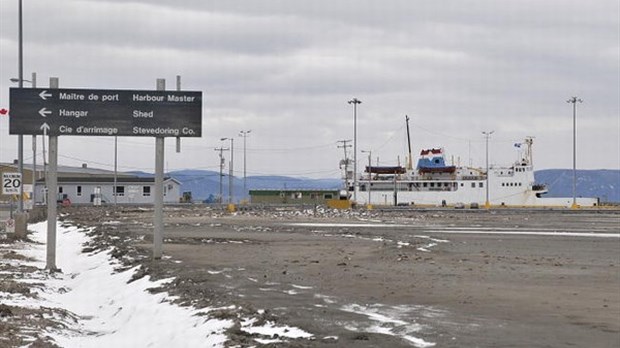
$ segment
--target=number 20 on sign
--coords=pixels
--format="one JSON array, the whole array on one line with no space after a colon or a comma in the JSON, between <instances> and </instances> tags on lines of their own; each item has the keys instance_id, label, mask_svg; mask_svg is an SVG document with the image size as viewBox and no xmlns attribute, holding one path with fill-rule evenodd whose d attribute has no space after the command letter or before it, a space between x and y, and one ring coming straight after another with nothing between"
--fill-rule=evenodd
<instances>
[{"instance_id":1,"label":"number 20 on sign","mask_svg":"<svg viewBox=\"0 0 620 348\"><path fill-rule=\"evenodd\" d=\"M20 173L3 173L2 178L2 193L6 195L7 194L20 194L20 188L22 184L22 179Z\"/></svg>"}]
</instances>

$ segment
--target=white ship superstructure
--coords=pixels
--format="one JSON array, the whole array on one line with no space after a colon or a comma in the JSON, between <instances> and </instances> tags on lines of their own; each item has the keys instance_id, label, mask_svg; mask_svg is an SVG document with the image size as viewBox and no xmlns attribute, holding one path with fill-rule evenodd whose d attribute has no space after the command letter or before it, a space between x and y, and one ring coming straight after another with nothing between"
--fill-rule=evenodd
<instances>
[{"instance_id":1,"label":"white ship superstructure","mask_svg":"<svg viewBox=\"0 0 620 348\"><path fill-rule=\"evenodd\" d=\"M573 198L542 198L547 191L546 186L535 182L532 160L532 138L525 138L525 149L522 158L509 167L490 167L487 174L486 168L446 165L443 148L422 150L416 169L412 168L410 159L408 166L367 166L357 179L358 187L354 188L352 174L345 171L347 189L350 197L356 197L355 203L365 205L411 205L434 206L471 205L482 207L487 204L494 206L570 206ZM581 206L595 206L599 201L595 198L577 198L577 204ZM487 203L487 193L489 198Z\"/></svg>"}]
</instances>

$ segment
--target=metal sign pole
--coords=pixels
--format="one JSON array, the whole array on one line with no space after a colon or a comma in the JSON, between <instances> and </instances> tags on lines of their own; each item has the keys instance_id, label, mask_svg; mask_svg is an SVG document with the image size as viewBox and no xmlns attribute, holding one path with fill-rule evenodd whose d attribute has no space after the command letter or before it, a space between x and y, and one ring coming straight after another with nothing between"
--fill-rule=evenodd
<instances>
[{"instance_id":1,"label":"metal sign pole","mask_svg":"<svg viewBox=\"0 0 620 348\"><path fill-rule=\"evenodd\" d=\"M163 239L163 193L164 159L164 137L160 136L155 138L156 143L155 146L155 163L154 212L154 223L153 246L153 259L161 259L162 255ZM165 91L165 79L157 79L157 90Z\"/></svg>"},{"instance_id":2,"label":"metal sign pole","mask_svg":"<svg viewBox=\"0 0 620 348\"><path fill-rule=\"evenodd\" d=\"M48 172L46 173L47 197L47 241L46 246L47 248L46 269L52 271L57 271L56 262L56 235L57 213L57 199L56 195L58 190L57 185L58 144L58 136L54 135L50 135L49 140L49 163ZM57 89L59 86L59 79L51 77L50 80L50 89Z\"/></svg>"}]
</instances>

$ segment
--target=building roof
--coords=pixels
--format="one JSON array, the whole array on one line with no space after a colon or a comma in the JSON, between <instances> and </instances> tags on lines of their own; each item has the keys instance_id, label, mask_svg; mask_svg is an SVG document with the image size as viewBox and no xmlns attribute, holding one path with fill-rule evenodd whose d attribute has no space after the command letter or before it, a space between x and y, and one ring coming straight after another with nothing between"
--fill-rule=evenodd
<instances>
[{"instance_id":1,"label":"building roof","mask_svg":"<svg viewBox=\"0 0 620 348\"><path fill-rule=\"evenodd\" d=\"M59 177L67 177L71 176L75 177L82 176L114 176L114 171L96 168L90 168L85 165L78 167L59 165L57 168L57 172ZM17 171L18 169L19 171L18 164L14 163L0 163L0 166L5 167L13 168ZM116 172L117 177L135 177L135 175L133 174L121 172ZM24 170L31 171L33 167L32 163L24 163ZM46 168L41 164L37 164L35 168L36 171L42 171Z\"/></svg>"},{"instance_id":2,"label":"building roof","mask_svg":"<svg viewBox=\"0 0 620 348\"><path fill-rule=\"evenodd\" d=\"M249 190L249 194L252 195L258 196L258 195L262 196L269 195L277 195L281 193L288 194L295 193L299 192L308 194L321 193L319 194L328 193L334 193L338 194L339 190L337 189L257 189L255 190Z\"/></svg>"},{"instance_id":3,"label":"building roof","mask_svg":"<svg viewBox=\"0 0 620 348\"><path fill-rule=\"evenodd\" d=\"M99 183L106 184L114 182L114 177L58 177L58 183ZM116 181L118 185L119 184L143 184L148 183L152 184L155 181L154 177L118 177ZM163 181L173 181L178 184L182 184L179 181L171 177L165 177ZM43 179L39 179L36 183L43 183L46 181Z\"/></svg>"}]
</instances>

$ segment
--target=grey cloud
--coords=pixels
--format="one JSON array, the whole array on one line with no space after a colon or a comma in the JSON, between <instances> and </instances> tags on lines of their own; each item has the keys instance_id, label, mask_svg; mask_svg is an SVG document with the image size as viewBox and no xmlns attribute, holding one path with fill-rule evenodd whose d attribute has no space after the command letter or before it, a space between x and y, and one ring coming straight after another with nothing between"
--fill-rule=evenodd
<instances>
[{"instance_id":1,"label":"grey cloud","mask_svg":"<svg viewBox=\"0 0 620 348\"><path fill-rule=\"evenodd\" d=\"M617 156L620 141L609 125L620 113L618 102L619 46L618 2L605 0L587 3L576 1L388 1L354 0L344 1L190 1L116 1L88 0L51 2L36 0L25 2L25 72L37 71L43 76L60 76L61 86L100 88L153 88L155 78L182 75L184 88L205 91L205 138L189 142L216 144L219 135L235 134L241 128L255 128L253 147L325 144L352 137L352 111L346 101L354 96L363 100L360 110L360 147L375 147L382 158L393 160L402 152L402 129L404 113L416 121L416 145L446 146L450 153L466 157L463 138L480 142L480 129L491 128L498 130L497 144L527 135L537 135L540 143L556 150L549 137L565 145L566 119L571 114L564 99L576 93L587 101L580 107L588 122L582 136L598 139ZM7 75L15 76L16 28L14 3L0 2L1 85L0 100L7 100ZM290 165L336 168L340 153L335 147L331 158L308 152L303 161L284 151L271 164L267 153L256 153L254 168ZM563 163L541 145L540 163ZM512 149L499 146L497 155L511 161ZM185 157L180 155L170 162L182 166ZM620 165L612 159L604 159L608 168ZM599 165L595 159L587 159L589 166ZM585 152L589 142L581 142ZM1 139L3 150L8 141Z\"/></svg>"}]
</instances>

